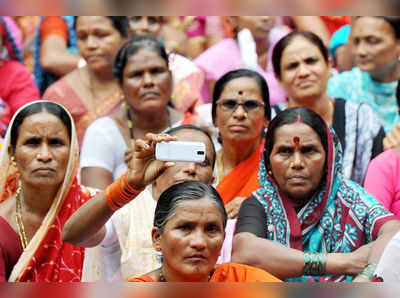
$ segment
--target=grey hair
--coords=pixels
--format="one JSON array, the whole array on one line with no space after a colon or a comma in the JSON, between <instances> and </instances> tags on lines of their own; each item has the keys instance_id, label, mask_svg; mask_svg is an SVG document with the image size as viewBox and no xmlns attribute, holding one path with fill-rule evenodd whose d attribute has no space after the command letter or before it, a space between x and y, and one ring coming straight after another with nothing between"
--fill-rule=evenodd
<instances>
[{"instance_id":1,"label":"grey hair","mask_svg":"<svg viewBox=\"0 0 400 298\"><path fill-rule=\"evenodd\" d=\"M189 181L173 185L162 193L157 203L153 226L157 228L162 234L167 223L175 214L176 208L181 204L188 200L198 200L206 197L216 204L221 213L223 221L223 228L225 229L227 221L227 216L223 201L215 188L210 185L197 181Z\"/></svg>"}]
</instances>

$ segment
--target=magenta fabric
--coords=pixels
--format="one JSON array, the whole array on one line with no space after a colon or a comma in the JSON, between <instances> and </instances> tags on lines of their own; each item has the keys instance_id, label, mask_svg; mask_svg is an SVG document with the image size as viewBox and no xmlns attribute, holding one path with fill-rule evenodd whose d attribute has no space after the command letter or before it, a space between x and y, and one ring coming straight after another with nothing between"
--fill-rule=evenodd
<instances>
[{"instance_id":1,"label":"magenta fabric","mask_svg":"<svg viewBox=\"0 0 400 298\"><path fill-rule=\"evenodd\" d=\"M40 99L39 91L34 82L32 74L28 71L24 65L19 62L15 61L2 60L0 68L0 98L4 101L5 108L2 113L1 123L7 126L15 112L22 106L32 101Z\"/></svg>"},{"instance_id":2,"label":"magenta fabric","mask_svg":"<svg viewBox=\"0 0 400 298\"><path fill-rule=\"evenodd\" d=\"M12 18L8 16L3 16L4 20L6 23L9 29L18 48L21 50L23 46L22 41L22 35L21 31L18 26Z\"/></svg>"},{"instance_id":3,"label":"magenta fabric","mask_svg":"<svg viewBox=\"0 0 400 298\"><path fill-rule=\"evenodd\" d=\"M23 251L22 245L18 234L17 234L3 217L0 217L0 282L4 282L7 281L15 264L16 264L19 258Z\"/></svg>"},{"instance_id":4,"label":"magenta fabric","mask_svg":"<svg viewBox=\"0 0 400 298\"><path fill-rule=\"evenodd\" d=\"M194 19L185 31L188 38L196 37L201 36L205 36L206 20L206 16L196 16ZM180 16L180 20L184 22L185 16Z\"/></svg>"},{"instance_id":5,"label":"magenta fabric","mask_svg":"<svg viewBox=\"0 0 400 298\"><path fill-rule=\"evenodd\" d=\"M400 155L396 150L392 149L384 152L379 155L371 161L367 171L364 183L364 188L386 207L390 211L400 218Z\"/></svg>"},{"instance_id":6,"label":"magenta fabric","mask_svg":"<svg viewBox=\"0 0 400 298\"><path fill-rule=\"evenodd\" d=\"M243 65L239 47L236 41L231 38L227 38L209 48L195 59L194 58L194 63L204 71L206 79L201 91L203 99L206 103L211 101L211 97L208 91L207 80L218 80L221 76L230 71L238 69L243 67ZM262 69L258 64L257 70L266 80L269 88L270 98L270 106L274 105L280 102L286 101L287 95L286 91L280 87L274 75L272 63L272 52L275 43L271 45L271 46L268 52L268 61L266 70Z\"/></svg>"}]
</instances>

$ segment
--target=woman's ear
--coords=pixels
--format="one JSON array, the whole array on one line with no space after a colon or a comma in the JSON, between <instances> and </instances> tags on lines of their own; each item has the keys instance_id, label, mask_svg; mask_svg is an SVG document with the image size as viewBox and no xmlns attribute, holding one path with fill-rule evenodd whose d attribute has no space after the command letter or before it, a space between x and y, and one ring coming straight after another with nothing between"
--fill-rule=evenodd
<instances>
[{"instance_id":1,"label":"woman's ear","mask_svg":"<svg viewBox=\"0 0 400 298\"><path fill-rule=\"evenodd\" d=\"M156 251L161 252L161 242L162 236L158 228L154 227L153 226L152 233L152 243L153 247Z\"/></svg>"},{"instance_id":2,"label":"woman's ear","mask_svg":"<svg viewBox=\"0 0 400 298\"><path fill-rule=\"evenodd\" d=\"M264 118L264 128L267 128L269 124L270 121L268 119Z\"/></svg>"}]
</instances>

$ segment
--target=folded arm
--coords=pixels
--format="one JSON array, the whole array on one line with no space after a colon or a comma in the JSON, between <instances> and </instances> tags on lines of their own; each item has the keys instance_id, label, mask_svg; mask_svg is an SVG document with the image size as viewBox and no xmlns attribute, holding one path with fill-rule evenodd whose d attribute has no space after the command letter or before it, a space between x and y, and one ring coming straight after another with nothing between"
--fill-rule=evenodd
<instances>
[{"instance_id":1,"label":"folded arm","mask_svg":"<svg viewBox=\"0 0 400 298\"><path fill-rule=\"evenodd\" d=\"M245 264L263 269L281 279L292 278L302 276L304 271L304 254L302 251L286 247L282 245L269 240L258 237L250 233L243 232L237 234L234 238L233 242L232 261L235 262ZM361 272L367 263L369 253L371 246L367 245L362 247L354 252L345 254L341 253L329 253L327 256L326 275L355 275Z\"/></svg>"}]
</instances>

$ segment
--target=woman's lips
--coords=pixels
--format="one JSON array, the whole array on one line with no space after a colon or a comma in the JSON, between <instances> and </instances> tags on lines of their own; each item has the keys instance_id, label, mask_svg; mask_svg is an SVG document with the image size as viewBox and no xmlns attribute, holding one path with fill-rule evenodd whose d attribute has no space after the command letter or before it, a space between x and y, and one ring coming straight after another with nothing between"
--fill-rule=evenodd
<instances>
[{"instance_id":1,"label":"woman's lips","mask_svg":"<svg viewBox=\"0 0 400 298\"><path fill-rule=\"evenodd\" d=\"M141 98L146 100L147 99L151 99L157 97L159 97L159 93L151 91L152 92L146 92L141 95Z\"/></svg>"},{"instance_id":2,"label":"woman's lips","mask_svg":"<svg viewBox=\"0 0 400 298\"><path fill-rule=\"evenodd\" d=\"M204 261L208 259L203 255L191 255L193 256L189 256L184 259L187 259L193 261Z\"/></svg>"},{"instance_id":3,"label":"woman's lips","mask_svg":"<svg viewBox=\"0 0 400 298\"><path fill-rule=\"evenodd\" d=\"M295 184L300 183L304 183L307 179L307 177L297 176L299 177L295 176L297 177L291 177L287 178L288 182Z\"/></svg>"},{"instance_id":4,"label":"woman's lips","mask_svg":"<svg viewBox=\"0 0 400 298\"><path fill-rule=\"evenodd\" d=\"M307 81L302 81L297 84L298 87L303 88L307 88L311 86L312 86L313 82L309 80L305 80Z\"/></svg>"},{"instance_id":5,"label":"woman's lips","mask_svg":"<svg viewBox=\"0 0 400 298\"><path fill-rule=\"evenodd\" d=\"M100 55L91 55L89 56L88 56L85 58L86 62L90 62L89 63L99 59L103 57Z\"/></svg>"},{"instance_id":6,"label":"woman's lips","mask_svg":"<svg viewBox=\"0 0 400 298\"><path fill-rule=\"evenodd\" d=\"M38 168L33 171L34 173L45 174L51 173L55 172L55 170L51 168Z\"/></svg>"},{"instance_id":7,"label":"woman's lips","mask_svg":"<svg viewBox=\"0 0 400 298\"><path fill-rule=\"evenodd\" d=\"M234 124L236 125L230 125L229 128L231 131L238 132L247 131L248 129L248 127L244 125L240 125Z\"/></svg>"}]
</instances>

